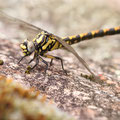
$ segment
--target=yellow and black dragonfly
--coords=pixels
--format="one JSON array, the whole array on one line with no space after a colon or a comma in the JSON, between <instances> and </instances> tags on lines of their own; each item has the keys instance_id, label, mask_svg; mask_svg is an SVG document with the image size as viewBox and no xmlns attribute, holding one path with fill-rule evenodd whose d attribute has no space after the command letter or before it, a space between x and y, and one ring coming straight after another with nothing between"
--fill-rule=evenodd
<instances>
[{"instance_id":1,"label":"yellow and black dragonfly","mask_svg":"<svg viewBox=\"0 0 120 120\"><path fill-rule=\"evenodd\" d=\"M45 62L46 66L45 73L48 68L48 64L42 57L50 58L51 60L50 64L51 62L52 64L53 59L57 59L61 61L62 68L65 72L63 65L63 62L61 58L56 56L46 54L50 51L61 48L65 48L66 49L75 55L78 59L83 65L93 76L93 77L97 77L95 75L90 69L87 64L76 52L70 45L86 40L98 37L101 37L109 35L120 34L120 27L111 28L109 29L105 29L97 30L86 33L81 34L67 37L62 38L55 35L51 33L47 32L47 31L40 28L31 24L21 20L7 15L1 11L0 12L0 20L4 20L2 21L7 22L10 24L16 24L18 25L20 29L24 30L24 31L29 33L29 36L32 36L32 40L31 37L27 37L30 39L25 39L23 43L20 44L20 46L23 52L24 56L22 57L21 58L18 63L20 63L25 57L29 56L33 53L34 53L34 57L28 62L30 63L34 60L36 61L35 65L29 70L31 70L35 68L38 64L40 59L44 64ZM34 34L36 36L33 38ZM32 31L32 35L31 33Z\"/></svg>"}]
</instances>

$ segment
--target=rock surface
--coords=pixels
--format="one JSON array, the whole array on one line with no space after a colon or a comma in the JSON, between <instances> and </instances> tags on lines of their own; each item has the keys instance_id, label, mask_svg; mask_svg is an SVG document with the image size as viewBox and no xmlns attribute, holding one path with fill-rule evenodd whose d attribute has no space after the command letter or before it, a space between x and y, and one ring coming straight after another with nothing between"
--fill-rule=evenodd
<instances>
[{"instance_id":1,"label":"rock surface","mask_svg":"<svg viewBox=\"0 0 120 120\"><path fill-rule=\"evenodd\" d=\"M0 66L0 74L5 75L9 77L11 77L16 81L20 83L24 86L30 88L28 87L33 87L37 90L38 90L42 91L40 92L46 94L48 99L52 99L58 107L59 108L63 110L68 112L77 118L85 120L89 119L98 120L98 119L103 120L109 120L107 119L115 120L119 119L120 115L120 85L119 81L120 81L119 75L118 64L119 58L115 58L108 60L102 61L102 63L96 63L87 59L86 60L89 64L92 69L93 70L97 73L99 73L103 74L101 81L90 81L90 80L83 77L81 77L81 73L83 74L87 74L86 70L84 70L83 66L79 63L73 55L69 53L67 53L63 50L58 50L51 53L51 54L55 54L64 58L64 64L65 68L68 72L67 76L62 70L59 61L54 61L54 62L51 68L49 65L49 68L47 72L46 78L44 78L44 71L45 67L44 64L40 63L30 74L25 74L26 66L27 66L27 62L31 58L26 58L26 60L23 60L20 64L16 64L21 56L21 52L17 43L10 42L9 40L1 39L0 40L0 57L4 62L4 64Z\"/></svg>"}]
</instances>

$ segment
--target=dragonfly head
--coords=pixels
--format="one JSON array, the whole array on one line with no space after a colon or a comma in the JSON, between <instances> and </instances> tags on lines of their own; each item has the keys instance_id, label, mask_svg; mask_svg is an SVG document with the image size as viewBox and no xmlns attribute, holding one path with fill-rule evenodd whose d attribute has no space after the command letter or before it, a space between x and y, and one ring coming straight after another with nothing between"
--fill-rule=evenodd
<instances>
[{"instance_id":1,"label":"dragonfly head","mask_svg":"<svg viewBox=\"0 0 120 120\"><path fill-rule=\"evenodd\" d=\"M31 54L35 51L35 47L33 42L32 41L24 40L24 42L20 44L20 48L23 50L23 54L26 56L30 55Z\"/></svg>"}]
</instances>

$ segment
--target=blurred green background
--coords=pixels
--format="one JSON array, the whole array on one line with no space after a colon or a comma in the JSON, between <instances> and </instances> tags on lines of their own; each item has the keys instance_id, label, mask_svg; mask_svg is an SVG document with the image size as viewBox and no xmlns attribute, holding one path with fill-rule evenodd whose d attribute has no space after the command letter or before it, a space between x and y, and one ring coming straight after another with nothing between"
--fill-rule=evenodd
<instances>
[{"instance_id":1,"label":"blurred green background","mask_svg":"<svg viewBox=\"0 0 120 120\"><path fill-rule=\"evenodd\" d=\"M0 8L8 14L12 16L16 17L29 22L48 31L57 35L61 37L72 35L75 35L93 30L118 26L120 25L120 1L118 0L0 0ZM85 56L88 58L99 61L100 60L111 58L116 52L117 55L120 49L120 35L116 35L116 36L105 37L103 38L99 38L81 43L74 46L77 51L81 56Z\"/></svg>"}]
</instances>

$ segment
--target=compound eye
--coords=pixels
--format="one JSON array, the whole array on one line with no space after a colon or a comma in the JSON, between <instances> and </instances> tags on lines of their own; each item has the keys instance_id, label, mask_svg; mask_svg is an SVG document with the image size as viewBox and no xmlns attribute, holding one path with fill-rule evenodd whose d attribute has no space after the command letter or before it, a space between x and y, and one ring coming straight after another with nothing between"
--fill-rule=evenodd
<instances>
[{"instance_id":1,"label":"compound eye","mask_svg":"<svg viewBox=\"0 0 120 120\"><path fill-rule=\"evenodd\" d=\"M28 44L28 50L29 52L33 52L35 49L35 47L32 41L29 41Z\"/></svg>"}]
</instances>

